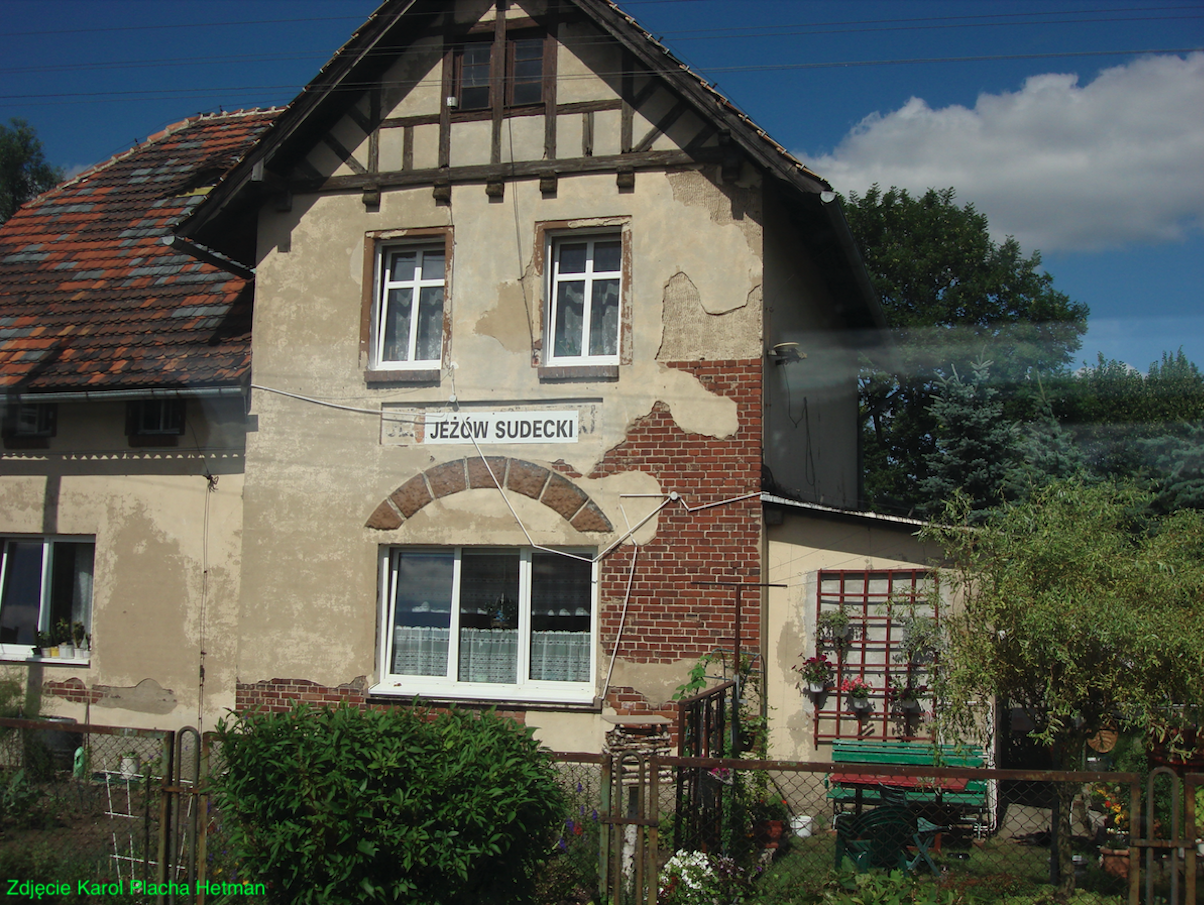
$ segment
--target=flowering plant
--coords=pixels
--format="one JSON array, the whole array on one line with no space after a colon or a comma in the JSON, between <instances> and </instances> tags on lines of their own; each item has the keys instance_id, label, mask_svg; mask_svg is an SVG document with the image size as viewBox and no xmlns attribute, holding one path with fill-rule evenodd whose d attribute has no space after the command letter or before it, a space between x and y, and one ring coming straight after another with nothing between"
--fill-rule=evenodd
<instances>
[{"instance_id":1,"label":"flowering plant","mask_svg":"<svg viewBox=\"0 0 1204 905\"><path fill-rule=\"evenodd\" d=\"M911 682L896 682L892 680L888 690L888 696L892 704L903 709L918 702L922 695L926 693L929 688L925 685L916 685Z\"/></svg>"},{"instance_id":2,"label":"flowering plant","mask_svg":"<svg viewBox=\"0 0 1204 905\"><path fill-rule=\"evenodd\" d=\"M808 658L802 666L794 666L794 670L800 673L803 682L810 684L820 684L825 685L830 682L833 670L833 664L823 655Z\"/></svg>"},{"instance_id":3,"label":"flowering plant","mask_svg":"<svg viewBox=\"0 0 1204 905\"><path fill-rule=\"evenodd\" d=\"M1123 802L1120 788L1111 786L1107 784L1101 784L1094 787L1093 802L1095 808L1103 813L1105 829L1111 833L1122 832L1127 832L1129 825L1129 816L1128 811Z\"/></svg>"},{"instance_id":4,"label":"flowering plant","mask_svg":"<svg viewBox=\"0 0 1204 905\"><path fill-rule=\"evenodd\" d=\"M864 680L859 677L843 680L839 689L852 699L864 700L868 699L871 691L871 687Z\"/></svg>"},{"instance_id":5,"label":"flowering plant","mask_svg":"<svg viewBox=\"0 0 1204 905\"><path fill-rule=\"evenodd\" d=\"M746 896L750 893L752 877L730 857L696 852L681 851L674 855L666 864L661 873L657 899L658 905L714 905L720 903L737 905L746 901Z\"/></svg>"}]
</instances>

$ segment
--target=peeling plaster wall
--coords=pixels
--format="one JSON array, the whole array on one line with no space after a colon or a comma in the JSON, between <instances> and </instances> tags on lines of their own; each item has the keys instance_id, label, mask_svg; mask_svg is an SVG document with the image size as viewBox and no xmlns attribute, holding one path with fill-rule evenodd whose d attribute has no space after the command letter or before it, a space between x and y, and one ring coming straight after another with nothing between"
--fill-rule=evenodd
<instances>
[{"instance_id":1,"label":"peeling plaster wall","mask_svg":"<svg viewBox=\"0 0 1204 905\"><path fill-rule=\"evenodd\" d=\"M0 534L75 535L95 538L91 657L75 665L8 663L4 672L41 691L40 712L85 719L90 702L92 722L143 727L175 728L198 721L200 649L207 649L206 706L208 718L233 705L242 518L241 401L189 401L189 431L176 448L130 449L124 438L124 408L122 404L63 405L59 414L61 430L42 462L5 461L5 471L39 468L42 473L0 475ZM218 477L211 491L206 467ZM194 436L204 443L198 450L191 442Z\"/></svg>"},{"instance_id":2,"label":"peeling plaster wall","mask_svg":"<svg viewBox=\"0 0 1204 905\"><path fill-rule=\"evenodd\" d=\"M634 193L617 193L613 174L561 177L556 196L542 196L535 182L510 182L502 202L490 202L481 186L455 186L450 206L437 206L428 188L385 192L378 212L367 212L357 195L297 197L292 212L262 214L255 319L256 383L354 408L374 409L383 404L447 407L453 390L462 411L590 401L600 409L597 431L576 444L489 445L485 452L558 467L604 511L616 533L582 535L544 504L510 493L516 515L538 543L603 548L650 511L657 501L620 496L668 492L652 473L633 470L588 477L660 403L680 430L701 440L732 438L740 427L736 401L672 362L760 358L760 239L755 186L724 191L713 184L714 172L639 173ZM259 430L249 438L241 618L236 670L243 684L292 675L332 688L364 674L375 682L379 547L394 543L526 545L527 538L496 490L471 490L433 501L395 532L364 529L365 518L398 486L432 465L474 454L470 446L382 446L380 418L256 391L252 403ZM629 306L632 360L616 381L541 382L533 360L545 296L536 222L623 223L630 239ZM360 347L365 235L375 230L451 226L455 239L447 305L451 316L450 363L437 387L367 387ZM656 679L626 663L616 668L659 706L682 680L680 664L655 667ZM554 713L536 718L550 738L562 731ZM693 284L696 294L679 293L666 303L666 286ZM643 544L657 536L655 517L635 537ZM599 651L600 688L610 649ZM581 715L564 714L564 728L578 725ZM686 320L706 327L691 338Z\"/></svg>"},{"instance_id":3,"label":"peeling plaster wall","mask_svg":"<svg viewBox=\"0 0 1204 905\"><path fill-rule=\"evenodd\" d=\"M767 592L767 698L770 709L770 758L794 760L828 760L831 745L814 746L813 702L794 685L797 675L791 669L815 653L815 630L816 572L829 569L861 570L927 568L939 561L939 550L915 537L916 527L875 523L867 519L858 520L786 513L782 525L767 528L767 583L786 584L784 588L770 587Z\"/></svg>"}]
</instances>

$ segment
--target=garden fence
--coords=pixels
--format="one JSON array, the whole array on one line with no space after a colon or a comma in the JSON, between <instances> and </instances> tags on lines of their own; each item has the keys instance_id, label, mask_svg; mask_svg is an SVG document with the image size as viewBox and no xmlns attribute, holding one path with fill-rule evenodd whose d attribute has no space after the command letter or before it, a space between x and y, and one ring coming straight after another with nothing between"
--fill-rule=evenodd
<instances>
[{"instance_id":1,"label":"garden fence","mask_svg":"<svg viewBox=\"0 0 1204 905\"><path fill-rule=\"evenodd\" d=\"M1204 776L1156 770L1145 787L1133 773L1039 773L995 770L646 756L560 753L554 756L567 807L537 888L542 905L655 904L667 861L677 852L699 852L747 879L746 903L817 903L839 874L905 865L910 875L964 902L1036 901L1056 890L1065 863L1084 905L1197 905L1204 857L1195 848L1204 818L1193 806ZM223 818L206 795L207 770L220 770L220 752L190 729L177 732L0 719L0 879L70 883L71 893L44 901L85 902L102 899L78 893L80 882L121 885L122 896L104 894L103 901L195 903L256 902L255 896L197 892L198 884L256 882L229 845ZM1067 842L1051 830L1067 806L1073 833ZM175 883L149 896L135 893L136 883ZM1119 821L1128 837L1108 830Z\"/></svg>"}]
</instances>

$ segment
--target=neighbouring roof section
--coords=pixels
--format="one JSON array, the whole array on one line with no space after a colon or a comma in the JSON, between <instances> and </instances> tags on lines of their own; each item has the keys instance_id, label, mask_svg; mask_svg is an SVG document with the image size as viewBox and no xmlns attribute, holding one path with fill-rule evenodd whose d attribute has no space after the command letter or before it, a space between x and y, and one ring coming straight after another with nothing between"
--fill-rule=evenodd
<instances>
[{"instance_id":1,"label":"neighbouring roof section","mask_svg":"<svg viewBox=\"0 0 1204 905\"><path fill-rule=\"evenodd\" d=\"M169 247L172 227L190 213L219 179L242 158L280 110L259 110L197 116L176 124L29 202L0 227L0 388L11 393L239 384L249 370L252 285L242 278Z\"/></svg>"}]
</instances>

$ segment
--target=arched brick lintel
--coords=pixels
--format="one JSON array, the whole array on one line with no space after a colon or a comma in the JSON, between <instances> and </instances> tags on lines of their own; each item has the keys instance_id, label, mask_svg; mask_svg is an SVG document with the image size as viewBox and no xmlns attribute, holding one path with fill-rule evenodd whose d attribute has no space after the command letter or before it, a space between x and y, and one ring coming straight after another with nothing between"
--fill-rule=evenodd
<instances>
[{"instance_id":1,"label":"arched brick lintel","mask_svg":"<svg viewBox=\"0 0 1204 905\"><path fill-rule=\"evenodd\" d=\"M602 511L583 490L561 475L544 466L523 460L505 457L472 457L453 461L434 466L408 480L381 502L364 525L374 530L396 530L431 501L470 489L496 488L493 474L504 488L537 500L563 517L577 530L583 532L611 532L614 528Z\"/></svg>"}]
</instances>

